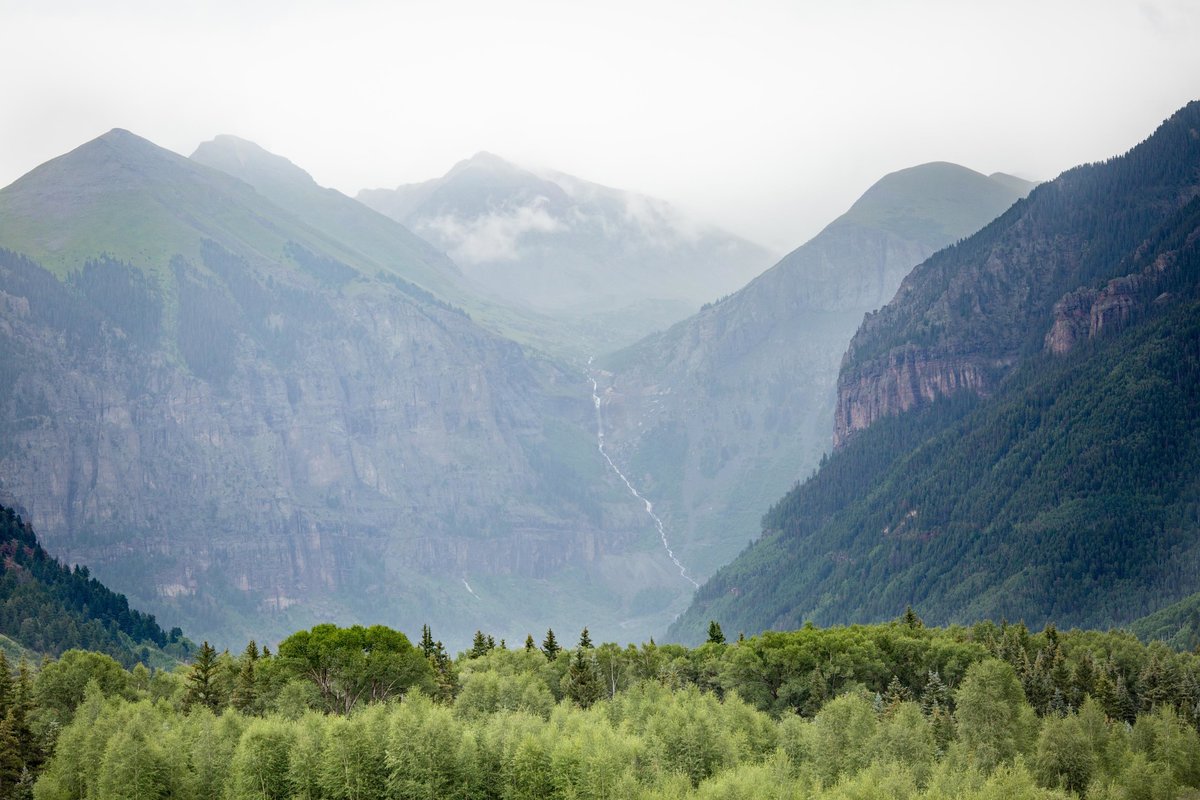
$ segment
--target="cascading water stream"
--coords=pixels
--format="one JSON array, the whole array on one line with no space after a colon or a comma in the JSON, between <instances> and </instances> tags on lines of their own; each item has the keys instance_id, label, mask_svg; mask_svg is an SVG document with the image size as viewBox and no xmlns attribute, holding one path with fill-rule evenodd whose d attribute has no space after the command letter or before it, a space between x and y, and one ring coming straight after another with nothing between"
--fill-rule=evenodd
<instances>
[{"instance_id":1,"label":"cascading water stream","mask_svg":"<svg viewBox=\"0 0 1200 800\"><path fill-rule=\"evenodd\" d=\"M646 512L654 522L663 547L670 559L679 570L681 576L698 589L700 584L688 575L685 567L676 556L670 546L662 520L654 512L652 502L642 496L609 456L605 449L601 398L598 393L598 383L589 370L587 374L592 386L592 395L596 413L598 450L609 466L627 487L633 496L644 503L644 507ZM592 362L592 358L588 358L589 368Z\"/></svg>"}]
</instances>

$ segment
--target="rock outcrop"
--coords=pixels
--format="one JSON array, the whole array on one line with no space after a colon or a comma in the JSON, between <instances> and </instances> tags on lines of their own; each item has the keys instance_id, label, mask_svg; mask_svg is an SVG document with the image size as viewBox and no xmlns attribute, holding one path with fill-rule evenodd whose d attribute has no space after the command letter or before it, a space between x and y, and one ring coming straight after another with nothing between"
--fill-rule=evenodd
<instances>
[{"instance_id":1,"label":"rock outcrop","mask_svg":"<svg viewBox=\"0 0 1200 800\"><path fill-rule=\"evenodd\" d=\"M1156 238L1156 226L1191 205L1200 190L1200 175L1194 167L1165 166L1200 162L1200 139L1193 135L1200 104L1194 102L1163 124L1147 142L1112 162L1078 167L1041 186L978 235L936 254L911 272L890 304L866 318L851 342L838 379L838 409L835 439L840 445L881 416L899 413L957 391L986 392L1022 354L1043 349L1066 354L1080 341L1128 324L1162 266L1134 264Z\"/></svg>"}]
</instances>

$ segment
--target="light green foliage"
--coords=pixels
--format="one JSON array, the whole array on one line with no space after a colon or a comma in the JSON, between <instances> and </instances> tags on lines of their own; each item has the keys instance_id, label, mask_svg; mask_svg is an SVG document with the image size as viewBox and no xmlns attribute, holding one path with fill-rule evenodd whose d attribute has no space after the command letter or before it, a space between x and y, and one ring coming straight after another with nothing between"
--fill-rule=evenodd
<instances>
[{"instance_id":1,"label":"light green foliage","mask_svg":"<svg viewBox=\"0 0 1200 800\"><path fill-rule=\"evenodd\" d=\"M1095 744L1078 717L1073 715L1062 718L1052 717L1045 719L1038 739L1034 763L1034 770L1040 784L1047 787L1060 787L1072 792L1082 792L1089 784L1097 770L1098 760Z\"/></svg>"},{"instance_id":2,"label":"light green foliage","mask_svg":"<svg viewBox=\"0 0 1200 800\"><path fill-rule=\"evenodd\" d=\"M58 735L53 756L34 788L35 800L106 800L110 797L177 797L183 800L437 798L459 800L679 798L910 798L916 799L1187 798L1200 780L1200 735L1174 707L1184 695L1165 694L1156 711L1139 715L1133 727L1110 720L1100 699L1080 698L1077 712L1037 718L1024 697L1019 674L1009 661L1030 665L1029 653L1055 652L1054 660L1076 665L1085 654L1104 675L1141 675L1156 655L1122 634L1030 633L1020 625L944 631L893 624L822 632L814 629L689 650L675 645L620 648L612 644L559 654L551 663L541 651L494 649L461 662L462 690L452 703L415 689L383 702L358 702L351 714L319 713L306 706L321 699L312 678L297 676L280 690L270 684L281 675L296 675L270 655L257 658L254 686L261 709L239 712L230 697L217 714L172 692L151 701L156 673L120 671L122 691L107 695L93 679ZM797 683L789 668L801 672L804 685L850 688L819 705L811 718L796 714L791 699L777 706L769 691L753 703L728 686L720 692L700 688L714 681L780 689ZM551 697L581 653L609 666L618 688L585 708L568 697L555 702ZM14 709L34 694L28 672L5 690L9 711L0 727L3 741ZM90 663L76 655L44 678L46 688ZM1195 666L1195 656L1172 655L1181 688ZM245 674L239 661L215 656L233 678ZM982 658L976 637L1006 660ZM939 740L937 730L943 722L958 738ZM17 772L0 759L0 780ZM817 695L805 692L802 707Z\"/></svg>"},{"instance_id":3,"label":"light green foliage","mask_svg":"<svg viewBox=\"0 0 1200 800\"><path fill-rule=\"evenodd\" d=\"M685 773L695 785L719 769L734 765L748 749L745 732L728 728L721 713L720 704L714 696L690 688L668 696L646 723L645 734L650 750L665 770Z\"/></svg>"},{"instance_id":4,"label":"light green foliage","mask_svg":"<svg viewBox=\"0 0 1200 800\"><path fill-rule=\"evenodd\" d=\"M986 771L1011 758L1026 749L1030 732L1023 690L1013 668L1006 663L995 659L988 659L972 665L956 695L958 728L959 737L969 752L973 763Z\"/></svg>"},{"instance_id":5,"label":"light green foliage","mask_svg":"<svg viewBox=\"0 0 1200 800\"><path fill-rule=\"evenodd\" d=\"M1200 739L1195 728L1187 726L1169 706L1160 706L1152 714L1140 716L1134 726L1132 734L1132 746L1135 751L1143 753L1151 760L1167 765L1176 784L1200 789Z\"/></svg>"},{"instance_id":6,"label":"light green foliage","mask_svg":"<svg viewBox=\"0 0 1200 800\"><path fill-rule=\"evenodd\" d=\"M358 625L343 629L331 624L324 624L307 631L297 632L279 644L279 659L296 676L310 680L318 689L327 710L346 714L361 702L378 701L401 695L411 687L417 686L427 691L434 690L433 671L428 660L412 645L404 634L380 625L365 628Z\"/></svg>"},{"instance_id":7,"label":"light green foliage","mask_svg":"<svg viewBox=\"0 0 1200 800\"><path fill-rule=\"evenodd\" d=\"M891 709L879 723L869 745L869 749L875 759L893 764L907 766L918 783L923 783L935 761L937 746L932 725L915 702L902 702Z\"/></svg>"},{"instance_id":8,"label":"light green foliage","mask_svg":"<svg viewBox=\"0 0 1200 800\"><path fill-rule=\"evenodd\" d=\"M465 672L462 677L462 688L454 703L455 712L460 716L467 719L483 717L501 710L521 710L546 718L554 704L554 698L537 673L521 672L504 674L495 670ZM545 662L539 653L536 658Z\"/></svg>"},{"instance_id":9,"label":"light green foliage","mask_svg":"<svg viewBox=\"0 0 1200 800\"><path fill-rule=\"evenodd\" d=\"M385 753L388 740L387 709L377 704L349 717L331 719L326 727L318 780L322 792L321 796L330 800L356 800L384 796L388 777Z\"/></svg>"},{"instance_id":10,"label":"light green foliage","mask_svg":"<svg viewBox=\"0 0 1200 800\"><path fill-rule=\"evenodd\" d=\"M392 797L408 800L432 800L448 796L458 780L458 755L462 734L462 725L447 708L435 704L427 697L419 693L411 693L390 717L386 753L386 760L389 773L388 786Z\"/></svg>"},{"instance_id":11,"label":"light green foliage","mask_svg":"<svg viewBox=\"0 0 1200 800\"><path fill-rule=\"evenodd\" d=\"M153 800L174 795L173 781L179 777L170 769L168 756L170 743L163 741L160 716L146 705L140 709L108 741L101 764L98 779L98 796L115 800Z\"/></svg>"},{"instance_id":12,"label":"light green foliage","mask_svg":"<svg viewBox=\"0 0 1200 800\"><path fill-rule=\"evenodd\" d=\"M290 795L289 765L289 755L296 738L295 728L285 721L276 719L251 721L242 734L232 758L229 782L229 800L283 800Z\"/></svg>"},{"instance_id":13,"label":"light green foliage","mask_svg":"<svg viewBox=\"0 0 1200 800\"><path fill-rule=\"evenodd\" d=\"M47 663L38 674L34 684L36 702L44 723L59 726L69 723L75 708L83 700L85 689L92 680L105 696L121 695L132 699L130 677L115 659L103 654L80 650L68 650L57 660Z\"/></svg>"},{"instance_id":14,"label":"light green foliage","mask_svg":"<svg viewBox=\"0 0 1200 800\"><path fill-rule=\"evenodd\" d=\"M858 772L870 762L872 756L871 743L877 727L876 714L871 702L860 694L847 694L836 698L824 706L814 719L813 756L818 773L826 785L832 785L842 774Z\"/></svg>"}]
</instances>

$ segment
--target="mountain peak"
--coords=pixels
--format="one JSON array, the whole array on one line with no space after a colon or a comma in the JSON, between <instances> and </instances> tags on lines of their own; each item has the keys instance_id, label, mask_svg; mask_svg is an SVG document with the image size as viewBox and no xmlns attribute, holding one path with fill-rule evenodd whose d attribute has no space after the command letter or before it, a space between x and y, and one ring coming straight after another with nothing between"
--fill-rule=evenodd
<instances>
[{"instance_id":1,"label":"mountain peak","mask_svg":"<svg viewBox=\"0 0 1200 800\"><path fill-rule=\"evenodd\" d=\"M254 142L231 134L221 134L208 141L201 143L189 158L195 162L241 178L254 185L256 181L250 178L255 176L276 182L309 185L316 183L310 174L286 158L271 152Z\"/></svg>"}]
</instances>

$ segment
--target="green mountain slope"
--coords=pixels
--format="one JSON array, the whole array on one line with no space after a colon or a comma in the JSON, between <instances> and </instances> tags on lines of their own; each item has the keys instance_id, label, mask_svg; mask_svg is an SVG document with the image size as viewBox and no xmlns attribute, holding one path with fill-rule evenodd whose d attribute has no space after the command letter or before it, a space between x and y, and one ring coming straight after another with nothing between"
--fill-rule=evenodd
<instances>
[{"instance_id":1,"label":"green mountain slope","mask_svg":"<svg viewBox=\"0 0 1200 800\"><path fill-rule=\"evenodd\" d=\"M1134 622L1129 626L1131 631L1144 641L1164 641L1176 649L1197 652L1200 647L1200 593L1196 593Z\"/></svg>"},{"instance_id":2,"label":"green mountain slope","mask_svg":"<svg viewBox=\"0 0 1200 800\"><path fill-rule=\"evenodd\" d=\"M26 651L55 656L73 647L107 653L128 667L139 661L153 666L171 664L187 657L191 645L176 628L169 635L157 623L153 615L146 615L130 608L124 595L116 594L91 577L86 567L71 569L47 554L38 541L31 527L9 508L0 507L0 639L8 639Z\"/></svg>"},{"instance_id":3,"label":"green mountain slope","mask_svg":"<svg viewBox=\"0 0 1200 800\"><path fill-rule=\"evenodd\" d=\"M834 385L842 353L864 314L888 301L909 269L939 248L974 232L1008 208L1022 194L966 167L945 163L931 163L889 174L870 187L849 210L746 287L666 331L599 362L610 374L601 376L608 438L615 456L668 522L671 540L686 564L702 577L730 561L758 529L762 511L816 465L827 450L835 398Z\"/></svg>"},{"instance_id":4,"label":"green mountain slope","mask_svg":"<svg viewBox=\"0 0 1200 800\"><path fill-rule=\"evenodd\" d=\"M763 519L763 537L703 587L672 633L694 641L710 618L749 631L814 622L892 618L909 603L931 621L967 621L988 616L1094 627L1128 623L1196 591L1200 583L1200 429L1200 256L1200 104L1191 104L1125 157L1073 171L1038 189L982 232L936 255L912 272L893 302L865 322L847 355L840 381L840 402L853 401L861 415L838 417L865 424L841 427L842 445L812 478L788 494Z\"/></svg>"}]
</instances>

